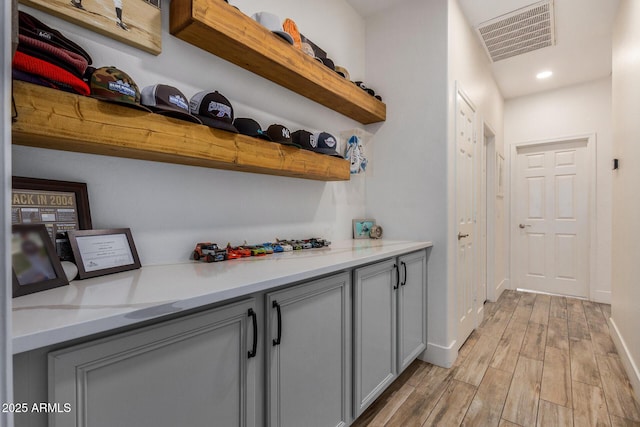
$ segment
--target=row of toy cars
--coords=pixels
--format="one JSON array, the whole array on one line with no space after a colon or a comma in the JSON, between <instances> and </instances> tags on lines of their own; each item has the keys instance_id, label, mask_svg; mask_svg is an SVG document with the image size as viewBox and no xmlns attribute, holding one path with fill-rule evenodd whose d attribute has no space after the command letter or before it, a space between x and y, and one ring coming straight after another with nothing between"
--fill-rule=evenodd
<instances>
[{"instance_id":1,"label":"row of toy cars","mask_svg":"<svg viewBox=\"0 0 640 427\"><path fill-rule=\"evenodd\" d=\"M208 242L197 243L193 252L192 257L195 261L202 260L209 263L255 256L262 256L277 253L308 249L328 247L331 243L330 241L318 238L312 238L303 240L282 240L276 239L275 243L264 243L260 245L247 245L246 240L243 245L234 247L229 242L225 249L220 248L216 243Z\"/></svg>"}]
</instances>

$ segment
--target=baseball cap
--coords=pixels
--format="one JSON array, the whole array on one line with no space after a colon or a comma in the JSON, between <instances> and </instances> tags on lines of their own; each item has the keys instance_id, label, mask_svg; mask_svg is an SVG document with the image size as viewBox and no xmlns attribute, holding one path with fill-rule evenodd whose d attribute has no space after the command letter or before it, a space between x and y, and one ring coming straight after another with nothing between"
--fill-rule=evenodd
<instances>
[{"instance_id":1,"label":"baseball cap","mask_svg":"<svg viewBox=\"0 0 640 427\"><path fill-rule=\"evenodd\" d=\"M282 38L292 45L295 43L291 35L283 30L282 21L277 15L271 13L265 12L260 12L252 14L252 19L253 19L266 28Z\"/></svg>"},{"instance_id":2,"label":"baseball cap","mask_svg":"<svg viewBox=\"0 0 640 427\"><path fill-rule=\"evenodd\" d=\"M217 91L202 91L195 94L191 99L189 104L191 113L207 126L237 133L239 132L233 125L234 114L232 106L228 99Z\"/></svg>"},{"instance_id":3,"label":"baseball cap","mask_svg":"<svg viewBox=\"0 0 640 427\"><path fill-rule=\"evenodd\" d=\"M337 141L335 137L328 133L324 132L312 133L305 130L300 130L292 133L292 139L294 143L298 144L301 148L319 153L333 156L343 158L336 150L337 146Z\"/></svg>"},{"instance_id":4,"label":"baseball cap","mask_svg":"<svg viewBox=\"0 0 640 427\"><path fill-rule=\"evenodd\" d=\"M283 23L283 27L284 31L288 33L292 38L294 47L301 49L302 42L300 34L297 26L295 22L290 18L286 18Z\"/></svg>"},{"instance_id":5,"label":"baseball cap","mask_svg":"<svg viewBox=\"0 0 640 427\"><path fill-rule=\"evenodd\" d=\"M253 119L249 118L236 118L233 123L234 127L237 129L239 133L248 136L260 138L265 140L272 141L271 137L264 131L262 129L259 123Z\"/></svg>"},{"instance_id":6,"label":"baseball cap","mask_svg":"<svg viewBox=\"0 0 640 427\"><path fill-rule=\"evenodd\" d=\"M267 134L273 142L276 142L285 145L289 145L299 147L301 146L292 142L290 130L284 126L279 124L271 124L267 130Z\"/></svg>"},{"instance_id":7,"label":"baseball cap","mask_svg":"<svg viewBox=\"0 0 640 427\"><path fill-rule=\"evenodd\" d=\"M92 59L90 56L84 49L74 42L67 38L60 32L46 25L31 15L23 11L19 11L19 33L34 38L44 41L44 42L52 45L78 54L85 58L88 64L92 64Z\"/></svg>"},{"instance_id":8,"label":"baseball cap","mask_svg":"<svg viewBox=\"0 0 640 427\"><path fill-rule=\"evenodd\" d=\"M323 57L325 58L320 58L321 62L327 67L332 70L335 71L335 65L333 61L329 58L327 57Z\"/></svg>"},{"instance_id":9,"label":"baseball cap","mask_svg":"<svg viewBox=\"0 0 640 427\"><path fill-rule=\"evenodd\" d=\"M141 104L148 107L154 112L171 117L196 123L202 124L201 120L189 114L189 103L183 93L176 88L165 84L157 84L144 87L141 94Z\"/></svg>"},{"instance_id":10,"label":"baseball cap","mask_svg":"<svg viewBox=\"0 0 640 427\"><path fill-rule=\"evenodd\" d=\"M151 112L149 108L145 107L140 104L141 96L140 90L134 80L126 73L112 66L97 68L91 75L90 82L91 97L102 100L121 104L135 108Z\"/></svg>"},{"instance_id":11,"label":"baseball cap","mask_svg":"<svg viewBox=\"0 0 640 427\"><path fill-rule=\"evenodd\" d=\"M350 80L350 75L347 69L341 66L335 66L335 71L340 75L348 80Z\"/></svg>"},{"instance_id":12,"label":"baseball cap","mask_svg":"<svg viewBox=\"0 0 640 427\"><path fill-rule=\"evenodd\" d=\"M336 157L344 158L336 151L337 145L337 139L332 135L326 132L319 132L313 134L313 138L315 138L317 146L313 151Z\"/></svg>"}]
</instances>

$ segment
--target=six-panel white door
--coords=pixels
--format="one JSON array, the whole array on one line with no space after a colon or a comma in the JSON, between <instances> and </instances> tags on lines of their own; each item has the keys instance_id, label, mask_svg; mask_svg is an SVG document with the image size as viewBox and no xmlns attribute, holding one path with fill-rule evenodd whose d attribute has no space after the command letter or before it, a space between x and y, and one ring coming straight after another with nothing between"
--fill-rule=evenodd
<instances>
[{"instance_id":1,"label":"six-panel white door","mask_svg":"<svg viewBox=\"0 0 640 427\"><path fill-rule=\"evenodd\" d=\"M474 281L476 277L474 273L475 258L474 235L475 220L474 195L474 174L475 176L474 161L476 141L474 136L475 112L469 102L458 91L457 95L456 138L456 212L457 234L456 284L458 327L457 339L460 347L473 330L475 325L474 310Z\"/></svg>"},{"instance_id":2,"label":"six-panel white door","mask_svg":"<svg viewBox=\"0 0 640 427\"><path fill-rule=\"evenodd\" d=\"M588 297L588 253L588 198L589 194L587 160L587 140L553 143L518 148L515 165L516 169L515 193L516 215L514 223L514 248L517 252L516 287L525 289L573 296Z\"/></svg>"}]
</instances>

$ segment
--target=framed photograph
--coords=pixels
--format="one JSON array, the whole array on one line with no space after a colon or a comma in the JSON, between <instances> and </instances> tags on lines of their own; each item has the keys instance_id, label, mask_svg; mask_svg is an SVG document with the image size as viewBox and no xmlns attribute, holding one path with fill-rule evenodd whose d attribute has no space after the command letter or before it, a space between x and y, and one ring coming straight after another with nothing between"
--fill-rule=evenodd
<instances>
[{"instance_id":1,"label":"framed photograph","mask_svg":"<svg viewBox=\"0 0 640 427\"><path fill-rule=\"evenodd\" d=\"M68 281L46 228L43 224L17 224L12 226L11 252L13 276L13 298L66 285Z\"/></svg>"},{"instance_id":2,"label":"framed photograph","mask_svg":"<svg viewBox=\"0 0 640 427\"><path fill-rule=\"evenodd\" d=\"M161 7L160 0L19 0L20 2L96 32L106 36L156 55L161 54ZM75 40L81 44L81 40Z\"/></svg>"},{"instance_id":3,"label":"framed photograph","mask_svg":"<svg viewBox=\"0 0 640 427\"><path fill-rule=\"evenodd\" d=\"M353 219L353 239L366 239L371 238L369 234L372 227L376 224L375 220L371 219Z\"/></svg>"},{"instance_id":4,"label":"framed photograph","mask_svg":"<svg viewBox=\"0 0 640 427\"><path fill-rule=\"evenodd\" d=\"M140 262L130 229L126 228L119 229L91 230L74 230L68 232L69 240L78 269L78 278L83 279L141 268Z\"/></svg>"},{"instance_id":5,"label":"framed photograph","mask_svg":"<svg viewBox=\"0 0 640 427\"><path fill-rule=\"evenodd\" d=\"M500 153L496 153L496 197L504 197L504 157Z\"/></svg>"},{"instance_id":6,"label":"framed photograph","mask_svg":"<svg viewBox=\"0 0 640 427\"><path fill-rule=\"evenodd\" d=\"M63 260L72 260L72 255L65 233L71 230L91 229L92 225L87 188L85 183L49 180L20 177L12 177L12 224L44 224L55 246L59 257Z\"/></svg>"}]
</instances>

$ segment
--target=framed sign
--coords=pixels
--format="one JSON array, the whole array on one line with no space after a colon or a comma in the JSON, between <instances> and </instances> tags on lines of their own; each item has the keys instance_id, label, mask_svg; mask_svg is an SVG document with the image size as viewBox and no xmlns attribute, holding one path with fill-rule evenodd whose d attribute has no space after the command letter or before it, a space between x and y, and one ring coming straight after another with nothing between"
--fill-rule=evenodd
<instances>
[{"instance_id":1,"label":"framed sign","mask_svg":"<svg viewBox=\"0 0 640 427\"><path fill-rule=\"evenodd\" d=\"M57 287L67 285L68 281L64 272L46 228L43 224L17 224L12 226L11 254L12 258L13 282L13 297L16 297Z\"/></svg>"},{"instance_id":2,"label":"framed sign","mask_svg":"<svg viewBox=\"0 0 640 427\"><path fill-rule=\"evenodd\" d=\"M370 238L370 232L372 227L376 225L376 221L373 219L353 219L353 239L366 239Z\"/></svg>"},{"instance_id":3,"label":"framed sign","mask_svg":"<svg viewBox=\"0 0 640 427\"><path fill-rule=\"evenodd\" d=\"M160 0L19 0L22 3L58 17L106 36L156 55L161 53L162 34L161 7Z\"/></svg>"},{"instance_id":4,"label":"framed sign","mask_svg":"<svg viewBox=\"0 0 640 427\"><path fill-rule=\"evenodd\" d=\"M141 266L130 229L123 228L121 229L91 230L74 230L68 232L69 240L78 269L78 278L83 279L141 268Z\"/></svg>"},{"instance_id":5,"label":"framed sign","mask_svg":"<svg viewBox=\"0 0 640 427\"><path fill-rule=\"evenodd\" d=\"M52 240L55 241L57 234L71 230L86 229L92 228L87 187L85 183L49 180L20 177L12 177L12 224L45 224Z\"/></svg>"}]
</instances>

